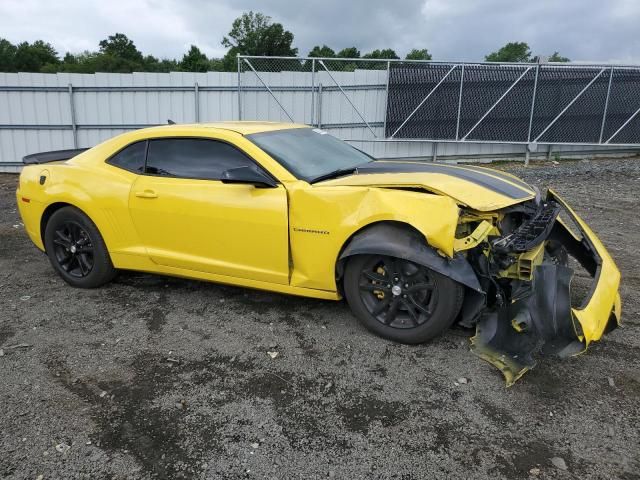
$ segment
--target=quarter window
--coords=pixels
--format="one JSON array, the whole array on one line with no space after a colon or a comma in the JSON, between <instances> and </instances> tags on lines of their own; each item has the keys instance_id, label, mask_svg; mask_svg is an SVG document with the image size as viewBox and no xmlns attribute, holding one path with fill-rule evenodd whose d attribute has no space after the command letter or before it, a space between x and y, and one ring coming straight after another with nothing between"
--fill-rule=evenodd
<instances>
[{"instance_id":1,"label":"quarter window","mask_svg":"<svg viewBox=\"0 0 640 480\"><path fill-rule=\"evenodd\" d=\"M143 173L144 171L146 148L146 141L140 141L126 147L109 159L107 163L132 172L135 173Z\"/></svg>"},{"instance_id":2,"label":"quarter window","mask_svg":"<svg viewBox=\"0 0 640 480\"><path fill-rule=\"evenodd\" d=\"M147 156L146 173L154 175L158 175L185 178L218 180L222 178L222 173L228 169L246 166L255 167L255 163L239 150L226 143L207 139L172 138L150 140Z\"/></svg>"}]
</instances>

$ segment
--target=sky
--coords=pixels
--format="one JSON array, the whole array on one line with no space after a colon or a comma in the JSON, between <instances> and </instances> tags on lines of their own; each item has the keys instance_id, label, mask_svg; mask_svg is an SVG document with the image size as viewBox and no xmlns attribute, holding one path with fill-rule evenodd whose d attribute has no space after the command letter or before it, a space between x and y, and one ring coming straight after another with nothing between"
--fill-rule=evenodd
<instances>
[{"instance_id":1,"label":"sky","mask_svg":"<svg viewBox=\"0 0 640 480\"><path fill-rule=\"evenodd\" d=\"M116 32L126 33L143 53L162 58L180 58L193 43L209 56L222 57L226 50L219 42L229 31L233 20L245 11L252 10L264 13L293 33L300 55L306 55L313 46L325 44L337 51L346 47L356 46L363 53L379 48L392 48L402 57L413 48L427 48L436 60L478 61L510 41L526 41L535 55L549 55L557 51L575 61L640 64L640 0L329 0L315 1L293 0L0 0L0 36L12 42L43 40L52 44L62 56L67 51L97 50L99 41Z\"/></svg>"}]
</instances>

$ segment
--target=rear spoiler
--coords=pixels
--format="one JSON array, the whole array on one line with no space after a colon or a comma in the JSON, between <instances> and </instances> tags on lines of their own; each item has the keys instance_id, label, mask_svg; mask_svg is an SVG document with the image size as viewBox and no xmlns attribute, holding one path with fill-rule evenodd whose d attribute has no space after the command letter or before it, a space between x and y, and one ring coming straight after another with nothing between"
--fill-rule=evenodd
<instances>
[{"instance_id":1,"label":"rear spoiler","mask_svg":"<svg viewBox=\"0 0 640 480\"><path fill-rule=\"evenodd\" d=\"M22 160L24 165L40 164L49 163L51 162L67 160L72 158L89 149L87 148L80 149L72 149L52 151L36 153L24 156Z\"/></svg>"}]
</instances>

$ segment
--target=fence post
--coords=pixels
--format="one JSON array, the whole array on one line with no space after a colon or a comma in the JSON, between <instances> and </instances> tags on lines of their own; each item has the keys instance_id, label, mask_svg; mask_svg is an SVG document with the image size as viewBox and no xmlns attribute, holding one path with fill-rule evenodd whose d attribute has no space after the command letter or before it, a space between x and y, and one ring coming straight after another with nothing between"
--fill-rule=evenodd
<instances>
[{"instance_id":1,"label":"fence post","mask_svg":"<svg viewBox=\"0 0 640 480\"><path fill-rule=\"evenodd\" d=\"M532 96L532 100L531 104L529 121L527 141L528 145L531 141L531 135L535 108L537 96L537 90L538 80L539 76L540 64L537 64L536 70L533 89ZM526 161L526 165L528 165L528 155Z\"/></svg>"},{"instance_id":2,"label":"fence post","mask_svg":"<svg viewBox=\"0 0 640 480\"><path fill-rule=\"evenodd\" d=\"M598 143L601 144L602 142L607 113L608 113L608 107L611 89L612 82L614 71L614 67L611 67L606 98L605 103L603 114L599 139Z\"/></svg>"},{"instance_id":3,"label":"fence post","mask_svg":"<svg viewBox=\"0 0 640 480\"><path fill-rule=\"evenodd\" d=\"M435 143L432 143L432 162L436 162L437 160L438 143L437 142L433 142Z\"/></svg>"},{"instance_id":4,"label":"fence post","mask_svg":"<svg viewBox=\"0 0 640 480\"><path fill-rule=\"evenodd\" d=\"M200 122L200 116L199 95L199 87L198 82L195 82L194 87L194 104L195 122L198 123Z\"/></svg>"},{"instance_id":5,"label":"fence post","mask_svg":"<svg viewBox=\"0 0 640 480\"><path fill-rule=\"evenodd\" d=\"M384 138L387 138L387 113L388 107L389 91L390 69L390 61L387 61L387 75L386 79L385 98L385 106L383 114L384 114L383 129L383 134Z\"/></svg>"},{"instance_id":6,"label":"fence post","mask_svg":"<svg viewBox=\"0 0 640 480\"><path fill-rule=\"evenodd\" d=\"M315 59L313 59L312 62L311 88L311 113L310 124L313 125L315 120L314 115L315 117L315 110L314 112L315 106Z\"/></svg>"},{"instance_id":7,"label":"fence post","mask_svg":"<svg viewBox=\"0 0 640 480\"><path fill-rule=\"evenodd\" d=\"M71 83L68 84L69 103L70 111L71 123L73 138L74 148L78 149L77 128L74 101L73 91L73 87Z\"/></svg>"},{"instance_id":8,"label":"fence post","mask_svg":"<svg viewBox=\"0 0 640 480\"><path fill-rule=\"evenodd\" d=\"M237 85L238 107L238 120L242 120L242 115L241 92L241 59L239 53L237 56Z\"/></svg>"},{"instance_id":9,"label":"fence post","mask_svg":"<svg viewBox=\"0 0 640 480\"><path fill-rule=\"evenodd\" d=\"M458 105L456 125L456 137L455 135L456 142L459 138L460 118L461 112L462 99L463 87L464 77L465 65L466 64L462 63L461 68L461 73L459 89L458 100Z\"/></svg>"},{"instance_id":10,"label":"fence post","mask_svg":"<svg viewBox=\"0 0 640 480\"><path fill-rule=\"evenodd\" d=\"M322 87L323 89L322 83L319 83L318 86L317 102L316 117L316 124L317 128L321 128L322 126Z\"/></svg>"}]
</instances>

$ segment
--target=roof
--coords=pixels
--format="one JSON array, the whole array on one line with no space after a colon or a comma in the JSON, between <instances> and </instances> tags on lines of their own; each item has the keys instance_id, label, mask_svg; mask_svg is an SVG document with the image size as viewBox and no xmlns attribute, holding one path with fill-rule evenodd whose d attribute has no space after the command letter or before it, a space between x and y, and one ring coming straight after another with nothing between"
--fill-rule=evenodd
<instances>
[{"instance_id":1,"label":"roof","mask_svg":"<svg viewBox=\"0 0 640 480\"><path fill-rule=\"evenodd\" d=\"M223 122L206 123L190 124L179 124L165 125L152 128L160 128L165 129L180 128L205 129L212 128L230 130L243 135L288 129L297 128L306 128L309 126L302 124L279 122L247 121L227 121Z\"/></svg>"}]
</instances>

